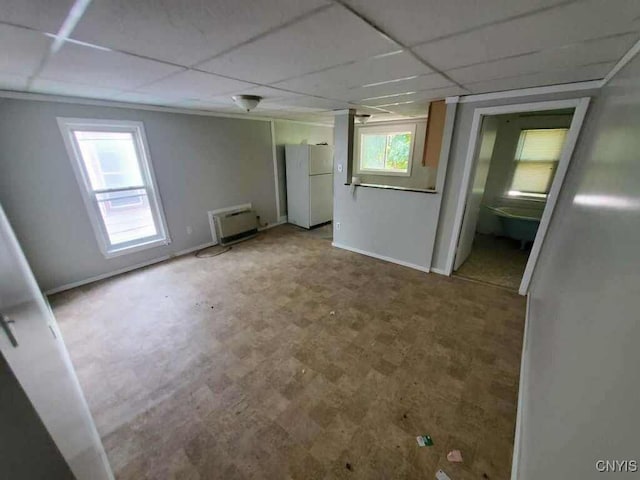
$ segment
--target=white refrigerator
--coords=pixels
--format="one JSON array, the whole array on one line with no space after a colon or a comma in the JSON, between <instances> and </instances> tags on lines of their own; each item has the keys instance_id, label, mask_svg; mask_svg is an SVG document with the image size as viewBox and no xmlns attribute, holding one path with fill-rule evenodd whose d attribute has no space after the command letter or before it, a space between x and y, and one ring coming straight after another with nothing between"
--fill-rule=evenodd
<instances>
[{"instance_id":1,"label":"white refrigerator","mask_svg":"<svg viewBox=\"0 0 640 480\"><path fill-rule=\"evenodd\" d=\"M333 214L333 147L325 145L285 145L288 222L305 228L309 228L331 221Z\"/></svg>"}]
</instances>

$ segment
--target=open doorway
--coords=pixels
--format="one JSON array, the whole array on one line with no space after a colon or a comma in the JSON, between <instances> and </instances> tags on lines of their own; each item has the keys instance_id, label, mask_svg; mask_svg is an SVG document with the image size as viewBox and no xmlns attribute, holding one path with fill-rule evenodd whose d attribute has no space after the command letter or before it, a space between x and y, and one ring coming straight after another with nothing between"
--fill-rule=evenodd
<instances>
[{"instance_id":1,"label":"open doorway","mask_svg":"<svg viewBox=\"0 0 640 480\"><path fill-rule=\"evenodd\" d=\"M451 258L451 274L515 290L525 295L534 268L586 109L588 99L476 109L467 161L464 195L458 209L460 225Z\"/></svg>"}]
</instances>

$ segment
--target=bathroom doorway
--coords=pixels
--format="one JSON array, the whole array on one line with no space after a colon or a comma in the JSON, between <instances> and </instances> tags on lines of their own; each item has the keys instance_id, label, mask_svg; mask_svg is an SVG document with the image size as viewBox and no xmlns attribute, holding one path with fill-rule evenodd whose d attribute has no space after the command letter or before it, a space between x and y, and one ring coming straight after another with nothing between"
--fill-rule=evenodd
<instances>
[{"instance_id":1,"label":"bathroom doorway","mask_svg":"<svg viewBox=\"0 0 640 480\"><path fill-rule=\"evenodd\" d=\"M460 226L451 258L450 274L515 290L525 295L539 253L588 103L588 98L565 101L476 109L467 161L464 195L458 209Z\"/></svg>"}]
</instances>

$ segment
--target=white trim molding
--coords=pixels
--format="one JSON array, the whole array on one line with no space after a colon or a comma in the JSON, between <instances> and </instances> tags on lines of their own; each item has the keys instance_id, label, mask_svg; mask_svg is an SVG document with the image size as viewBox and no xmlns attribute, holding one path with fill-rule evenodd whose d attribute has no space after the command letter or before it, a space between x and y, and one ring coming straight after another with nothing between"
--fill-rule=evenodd
<instances>
[{"instance_id":1,"label":"white trim molding","mask_svg":"<svg viewBox=\"0 0 640 480\"><path fill-rule=\"evenodd\" d=\"M444 270L446 275L452 274L456 252L464 217L465 208L471 185L472 175L474 171L476 154L479 147L479 138L483 116L525 112L540 111L571 108L575 109L569 131L547 200L546 205L527 264L519 291L522 295L526 294L535 266L559 193L565 175L590 101L589 97L562 100L475 108L474 112L466 155L462 181L460 185L452 233L447 253L447 259Z\"/></svg>"},{"instance_id":2,"label":"white trim molding","mask_svg":"<svg viewBox=\"0 0 640 480\"><path fill-rule=\"evenodd\" d=\"M327 121L327 123L284 118L251 115L240 113L232 113L210 110L203 110L191 108L176 107L111 100L95 99L89 98L37 93L6 90L0 89L0 98L73 104L91 106L97 106L159 112L174 113L192 115L268 122L273 121L290 122L316 126L328 127L333 128L333 119Z\"/></svg>"},{"instance_id":3,"label":"white trim molding","mask_svg":"<svg viewBox=\"0 0 640 480\"><path fill-rule=\"evenodd\" d=\"M367 256L381 260L417 270L427 273L431 270L427 267L408 262L407 262L371 252L337 243L332 241L332 246L341 249L349 251Z\"/></svg>"},{"instance_id":4,"label":"white trim molding","mask_svg":"<svg viewBox=\"0 0 640 480\"><path fill-rule=\"evenodd\" d=\"M276 216L279 218L281 214L281 210L279 190L279 184L277 158L276 138L275 125L275 121L271 120L270 123L270 128L272 148L272 156L274 176L275 192Z\"/></svg>"},{"instance_id":5,"label":"white trim molding","mask_svg":"<svg viewBox=\"0 0 640 480\"><path fill-rule=\"evenodd\" d=\"M531 311L531 296L528 294L526 298L526 304L525 323L523 335L523 340L521 352L521 358L517 404L516 421L513 450L511 474L511 480L517 480L518 478L521 449L522 439L522 430L524 399L524 392L526 392L526 357L528 350L527 345L529 334L528 335Z\"/></svg>"},{"instance_id":6,"label":"white trim molding","mask_svg":"<svg viewBox=\"0 0 640 480\"><path fill-rule=\"evenodd\" d=\"M459 97L459 103L471 103L512 98L540 95L547 95L555 93L578 91L594 89L600 89L603 85L604 80L593 80L591 81L578 82L552 85L547 86L518 89L487 93L467 95Z\"/></svg>"},{"instance_id":7,"label":"white trim molding","mask_svg":"<svg viewBox=\"0 0 640 480\"><path fill-rule=\"evenodd\" d=\"M616 74L640 52L640 38L625 54L614 66L612 69L605 77L602 81L602 86L606 85Z\"/></svg>"}]
</instances>

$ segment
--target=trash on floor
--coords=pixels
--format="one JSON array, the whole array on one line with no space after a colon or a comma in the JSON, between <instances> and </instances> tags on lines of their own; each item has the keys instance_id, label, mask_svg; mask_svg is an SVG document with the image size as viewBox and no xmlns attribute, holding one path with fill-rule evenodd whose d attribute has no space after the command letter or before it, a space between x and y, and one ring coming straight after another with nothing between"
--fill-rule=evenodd
<instances>
[{"instance_id":1,"label":"trash on floor","mask_svg":"<svg viewBox=\"0 0 640 480\"><path fill-rule=\"evenodd\" d=\"M331 316L335 316L336 312L334 311L330 311L329 314Z\"/></svg>"},{"instance_id":2,"label":"trash on floor","mask_svg":"<svg viewBox=\"0 0 640 480\"><path fill-rule=\"evenodd\" d=\"M447 461L455 463L459 463L463 462L462 455L460 451L461 450L451 450L447 455Z\"/></svg>"},{"instance_id":3,"label":"trash on floor","mask_svg":"<svg viewBox=\"0 0 640 480\"><path fill-rule=\"evenodd\" d=\"M432 446L434 444L432 439L429 435L426 435L422 436L417 436L416 438L417 442L420 447L428 446Z\"/></svg>"},{"instance_id":4,"label":"trash on floor","mask_svg":"<svg viewBox=\"0 0 640 480\"><path fill-rule=\"evenodd\" d=\"M452 480L443 470L439 470L437 471L435 476L437 480Z\"/></svg>"},{"instance_id":5,"label":"trash on floor","mask_svg":"<svg viewBox=\"0 0 640 480\"><path fill-rule=\"evenodd\" d=\"M351 464L350 463L346 463L345 468L350 471L354 470L353 469Z\"/></svg>"}]
</instances>

